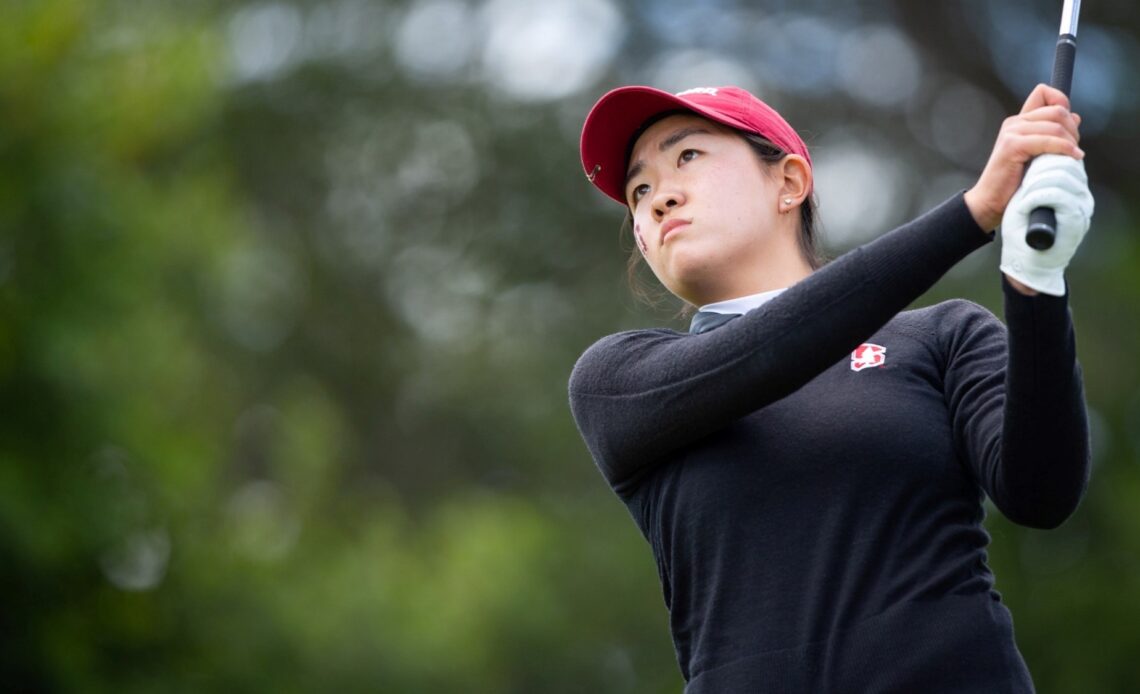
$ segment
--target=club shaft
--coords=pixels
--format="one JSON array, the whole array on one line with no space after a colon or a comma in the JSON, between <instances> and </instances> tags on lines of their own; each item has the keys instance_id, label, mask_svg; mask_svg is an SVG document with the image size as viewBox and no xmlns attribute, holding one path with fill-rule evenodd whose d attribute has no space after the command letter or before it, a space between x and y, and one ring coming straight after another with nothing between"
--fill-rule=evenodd
<instances>
[{"instance_id":1,"label":"club shaft","mask_svg":"<svg viewBox=\"0 0 1140 694\"><path fill-rule=\"evenodd\" d=\"M1080 9L1080 0L1065 0L1064 3L1059 34L1062 35L1068 34L1074 37L1077 35L1077 31Z\"/></svg>"}]
</instances>

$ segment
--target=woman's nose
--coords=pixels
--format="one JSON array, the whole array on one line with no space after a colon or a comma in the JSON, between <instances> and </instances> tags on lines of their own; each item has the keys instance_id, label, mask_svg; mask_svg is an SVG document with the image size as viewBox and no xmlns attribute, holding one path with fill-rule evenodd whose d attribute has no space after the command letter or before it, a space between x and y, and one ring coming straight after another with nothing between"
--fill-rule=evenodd
<instances>
[{"instance_id":1,"label":"woman's nose","mask_svg":"<svg viewBox=\"0 0 1140 694\"><path fill-rule=\"evenodd\" d=\"M671 209L684 203L684 198L680 191L674 190L663 191L656 196L653 202L654 210L658 217L663 216Z\"/></svg>"}]
</instances>

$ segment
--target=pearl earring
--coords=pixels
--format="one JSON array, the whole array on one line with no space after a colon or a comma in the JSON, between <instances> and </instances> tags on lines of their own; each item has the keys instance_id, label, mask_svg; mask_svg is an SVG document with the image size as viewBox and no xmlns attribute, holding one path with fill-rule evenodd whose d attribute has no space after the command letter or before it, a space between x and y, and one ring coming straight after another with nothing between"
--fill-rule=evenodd
<instances>
[{"instance_id":1,"label":"pearl earring","mask_svg":"<svg viewBox=\"0 0 1140 694\"><path fill-rule=\"evenodd\" d=\"M785 198L784 200L784 204L787 205L791 205L792 203L792 199L790 198Z\"/></svg>"}]
</instances>

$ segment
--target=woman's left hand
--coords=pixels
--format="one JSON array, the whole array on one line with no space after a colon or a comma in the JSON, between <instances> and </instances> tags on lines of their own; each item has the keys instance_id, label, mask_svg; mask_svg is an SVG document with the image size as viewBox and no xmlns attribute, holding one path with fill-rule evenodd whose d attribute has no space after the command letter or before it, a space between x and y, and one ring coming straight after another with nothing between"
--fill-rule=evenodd
<instances>
[{"instance_id":1,"label":"woman's left hand","mask_svg":"<svg viewBox=\"0 0 1140 694\"><path fill-rule=\"evenodd\" d=\"M1047 154L1036 157L1028 167L1023 181L1007 206L1001 225L1002 246L1000 267L1017 290L1024 294L1040 292L1061 297L1066 291L1064 272L1089 228L1095 205L1088 183L1083 162L1067 156ZM1032 210L1047 206L1055 211L1056 240L1050 248L1043 250L1031 248L1025 238Z\"/></svg>"}]
</instances>

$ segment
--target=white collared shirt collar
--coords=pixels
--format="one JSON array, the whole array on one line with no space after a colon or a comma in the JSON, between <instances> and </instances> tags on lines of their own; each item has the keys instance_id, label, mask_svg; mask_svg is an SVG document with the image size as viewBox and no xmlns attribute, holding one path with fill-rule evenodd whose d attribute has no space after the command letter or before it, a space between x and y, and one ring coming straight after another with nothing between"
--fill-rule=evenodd
<instances>
[{"instance_id":1,"label":"white collared shirt collar","mask_svg":"<svg viewBox=\"0 0 1140 694\"><path fill-rule=\"evenodd\" d=\"M786 288L777 289L709 304L699 307L700 311L724 314L744 314L758 307L787 290Z\"/></svg>"}]
</instances>

